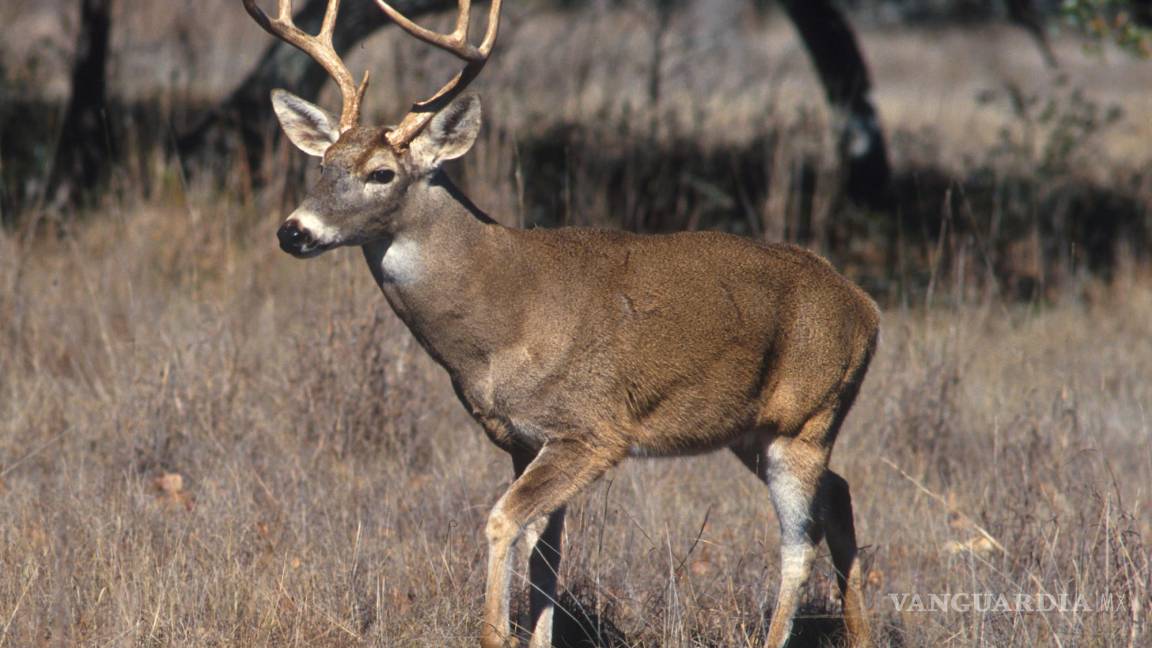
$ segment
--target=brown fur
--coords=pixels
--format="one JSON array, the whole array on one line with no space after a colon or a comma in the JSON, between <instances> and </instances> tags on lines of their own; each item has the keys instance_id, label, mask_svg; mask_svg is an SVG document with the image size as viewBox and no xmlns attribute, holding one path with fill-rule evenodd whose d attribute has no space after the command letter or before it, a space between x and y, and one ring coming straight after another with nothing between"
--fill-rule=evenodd
<instances>
[{"instance_id":1,"label":"brown fur","mask_svg":"<svg viewBox=\"0 0 1152 648\"><path fill-rule=\"evenodd\" d=\"M433 123L408 152L395 153L373 129L352 129L325 153L325 172L303 207L340 233L338 244L359 244L387 300L423 346L449 373L460 399L496 444L513 454L517 478L492 511L487 530L490 553L482 645L489 647L510 643L507 581L513 543L526 529L558 545L564 505L575 494L630 455L672 456L729 448L771 487L782 530L782 583L765 645L784 645L816 545L826 533L844 596L846 623L856 645L868 644L848 485L826 467L840 424L852 404L876 345L879 317L873 301L818 256L795 246L759 243L720 233L702 232L649 236L594 229L516 230L494 223L469 203L437 168L440 150L460 155L472 142L452 124ZM559 546L537 546L530 579L553 596L556 585L545 577L559 563ZM532 614L546 627L554 596L533 597ZM386 186L373 186L364 179L375 168L395 169L396 177ZM537 627L532 645L547 643L551 629ZM471 118L466 105L453 116Z\"/></svg>"}]
</instances>

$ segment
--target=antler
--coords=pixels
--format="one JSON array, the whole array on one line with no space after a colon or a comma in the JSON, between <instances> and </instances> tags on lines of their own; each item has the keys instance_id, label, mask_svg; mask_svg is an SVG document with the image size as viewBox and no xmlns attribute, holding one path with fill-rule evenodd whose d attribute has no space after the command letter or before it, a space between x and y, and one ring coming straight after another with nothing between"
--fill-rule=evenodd
<instances>
[{"instance_id":1,"label":"antler","mask_svg":"<svg viewBox=\"0 0 1152 648\"><path fill-rule=\"evenodd\" d=\"M502 0L492 0L488 17L487 31L481 44L477 47L468 42L470 7L471 0L459 0L459 12L454 31L450 34L443 34L426 29L414 23L392 7L384 0L376 0L377 5L399 26L417 39L442 49L465 61L465 68L430 98L415 103L410 111L387 136L391 145L398 149L405 148L428 123L440 109L462 92L484 67L493 48L498 32Z\"/></svg>"},{"instance_id":2,"label":"antler","mask_svg":"<svg viewBox=\"0 0 1152 648\"><path fill-rule=\"evenodd\" d=\"M278 0L278 16L274 19L269 18L257 5L255 0L242 0L244 7L249 14L265 31L305 52L324 68L337 84L342 95L342 107L338 130L343 132L355 126L359 120L360 105L370 76L366 71L358 88L350 72L334 49L332 39L336 18L341 0L328 0L320 31L316 36L311 36L298 28L293 22L291 0Z\"/></svg>"}]
</instances>

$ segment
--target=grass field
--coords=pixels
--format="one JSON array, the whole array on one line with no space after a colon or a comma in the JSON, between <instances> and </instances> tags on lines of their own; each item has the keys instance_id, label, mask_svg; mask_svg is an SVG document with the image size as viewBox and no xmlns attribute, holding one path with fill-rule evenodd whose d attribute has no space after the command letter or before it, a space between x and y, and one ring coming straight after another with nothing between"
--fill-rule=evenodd
<instances>
[{"instance_id":1,"label":"grass field","mask_svg":"<svg viewBox=\"0 0 1152 648\"><path fill-rule=\"evenodd\" d=\"M0 638L8 645L468 645L477 629L484 564L483 519L510 476L509 463L462 414L444 377L391 314L353 250L303 264L274 249L266 228L238 228L223 217L142 204L56 239L25 241L7 233L1 240L0 395L0 559L8 576L0 581ZM1080 301L1030 308L991 303L944 309L889 309L878 356L832 462L854 485L874 620L894 645L1028 645L1139 646L1146 637L1152 507L1149 436L1152 294L1148 278L1134 273ZM729 455L628 463L579 500L572 513L562 580L580 606L620 632L621 645L733 646L753 643L775 586L777 533L766 490ZM889 593L1080 594L1093 611L898 613ZM818 615L830 611L831 566L824 557L808 596ZM1106 594L1114 607L1096 609Z\"/></svg>"},{"instance_id":2,"label":"grass field","mask_svg":"<svg viewBox=\"0 0 1152 648\"><path fill-rule=\"evenodd\" d=\"M304 264L278 251L272 234L296 188L214 187L158 156L145 160L147 188L128 173L86 218L34 209L19 228L0 230L0 568L0 646L469 646L478 634L485 561L484 519L511 476L510 463L465 415L444 376L389 310L355 250L341 250ZM934 272L930 289L886 296L880 348L831 462L852 484L872 619L885 646L1029 646L1138 648L1152 643L1152 273L1124 257L1108 282L1075 271L1026 304L969 285L970 271ZM630 461L579 498L569 513L557 645L758 647L776 591L777 527L765 487L726 453L686 459ZM898 167L928 158L943 167L1038 164L1048 128L1011 111L1005 98L975 102L982 89L1018 87L1044 95L1054 83L1025 39L982 30L983 48L971 57L972 33L864 30ZM574 30L565 17L514 13L506 55L484 74L490 128L460 171L474 200L510 225L522 217L515 134L596 115L624 121L628 93L646 71L591 62L578 84L527 64L549 39L559 41L557 59L578 58L598 28L633 34L605 58L625 61L647 46L644 15L599 14ZM667 110L684 114L685 136L712 144L801 123L779 155L809 150L828 158L819 98L801 51L779 22L758 23L734 12L677 22L696 36L667 43L696 55L672 59ZM1070 85L1084 85L1091 100L1124 107L1124 120L1076 143L1074 175L1133 186L1148 214L1149 70L1147 64L1081 57L1076 44L1060 41ZM172 93L218 94L264 43L252 25L225 21L215 33L192 11L192 43L228 41L236 50L206 50ZM832 568L825 549L810 585L797 645L835 644L839 632ZM162 76L180 67L180 54L138 40L155 7L131 19L117 73L129 96L153 56ZM442 77L419 67L405 75L377 74L372 110L398 108L414 86ZM19 2L3 10L22 27L7 48L52 32L43 9ZM599 196L583 196L577 220L611 224ZM987 152L1004 143L1002 128L1027 135L1010 160ZM935 609L932 597L958 594L971 601ZM711 32L736 34L721 47L701 46ZM766 220L786 211L778 196L764 206ZM947 262L978 264L979 246ZM371 47L398 52L389 34Z\"/></svg>"}]
</instances>

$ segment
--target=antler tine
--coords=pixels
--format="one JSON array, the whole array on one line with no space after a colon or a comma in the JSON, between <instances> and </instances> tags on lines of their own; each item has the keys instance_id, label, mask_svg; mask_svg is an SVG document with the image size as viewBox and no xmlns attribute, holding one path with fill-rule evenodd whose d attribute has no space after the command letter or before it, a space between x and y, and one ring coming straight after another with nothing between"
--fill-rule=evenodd
<instances>
[{"instance_id":1,"label":"antler tine","mask_svg":"<svg viewBox=\"0 0 1152 648\"><path fill-rule=\"evenodd\" d=\"M341 133L358 124L360 105L370 77L366 72L360 84L356 85L350 72L335 50L332 40L336 18L339 10L340 0L328 0L320 31L316 36L309 35L295 25L292 16L292 0L278 0L277 18L271 20L253 0L241 0L247 12L266 32L306 53L325 69L337 84L342 96L342 107L339 125Z\"/></svg>"},{"instance_id":2,"label":"antler tine","mask_svg":"<svg viewBox=\"0 0 1152 648\"><path fill-rule=\"evenodd\" d=\"M469 27L470 7L470 0L459 0L459 11L455 28L451 34L442 34L425 28L410 20L390 5L384 0L376 0L377 5L399 26L417 39L445 50L468 62L478 61L483 57L480 51L467 41Z\"/></svg>"},{"instance_id":3,"label":"antler tine","mask_svg":"<svg viewBox=\"0 0 1152 648\"><path fill-rule=\"evenodd\" d=\"M335 23L339 8L340 0L330 0L326 7L325 13L322 22L321 30L318 34L318 39L328 47L333 49L332 41ZM290 5L291 0L280 0Z\"/></svg>"},{"instance_id":4,"label":"antler tine","mask_svg":"<svg viewBox=\"0 0 1152 648\"><path fill-rule=\"evenodd\" d=\"M415 23L390 6L386 0L376 0L377 5L399 26L408 33L419 40L445 50L466 62L465 68L430 98L415 103L410 111L397 126L388 133L388 140L397 149L405 148L441 108L462 92L484 67L494 46L498 33L502 0L492 0L489 12L486 34L479 47L472 45L468 39L471 0L459 0L459 11L454 31L448 35L429 30Z\"/></svg>"}]
</instances>

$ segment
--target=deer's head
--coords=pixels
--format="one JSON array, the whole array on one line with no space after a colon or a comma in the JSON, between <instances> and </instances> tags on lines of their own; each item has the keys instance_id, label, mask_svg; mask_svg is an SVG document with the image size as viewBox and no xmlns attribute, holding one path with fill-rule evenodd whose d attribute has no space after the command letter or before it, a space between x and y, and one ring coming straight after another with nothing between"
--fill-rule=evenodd
<instances>
[{"instance_id":1,"label":"deer's head","mask_svg":"<svg viewBox=\"0 0 1152 648\"><path fill-rule=\"evenodd\" d=\"M472 147L480 127L480 102L474 95L459 96L485 65L497 36L501 0L492 0L485 38L478 47L467 42L470 0L462 0L455 30L450 34L435 33L414 24L382 0L375 1L400 27L420 40L446 50L465 62L465 68L428 100L418 102L395 128L358 126L361 102L368 82L367 72L358 86L332 45L332 36L340 0L329 0L320 32L316 37L304 33L292 23L291 0L278 0L278 17L271 19L251 0L242 0L247 11L264 30L311 55L338 84L344 101L339 119L322 108L283 90L272 91L273 108L287 136L301 151L321 159L321 175L304 201L276 232L282 249L298 257L312 257L336 246L364 244L390 236L414 220L427 216L418 208L420 195L428 190L442 162L462 156Z\"/></svg>"},{"instance_id":2,"label":"deer's head","mask_svg":"<svg viewBox=\"0 0 1152 648\"><path fill-rule=\"evenodd\" d=\"M273 95L275 110L289 139L304 152L322 159L320 175L302 203L283 223L277 233L281 248L297 257L311 257L337 246L360 245L391 236L414 220L430 216L419 209L421 195L427 192L442 162L462 156L471 148L480 127L480 101L474 96L465 94L440 111L406 148L398 149L388 139L391 129L356 126L340 134L335 123L323 109L284 91L276 91Z\"/></svg>"}]
</instances>

